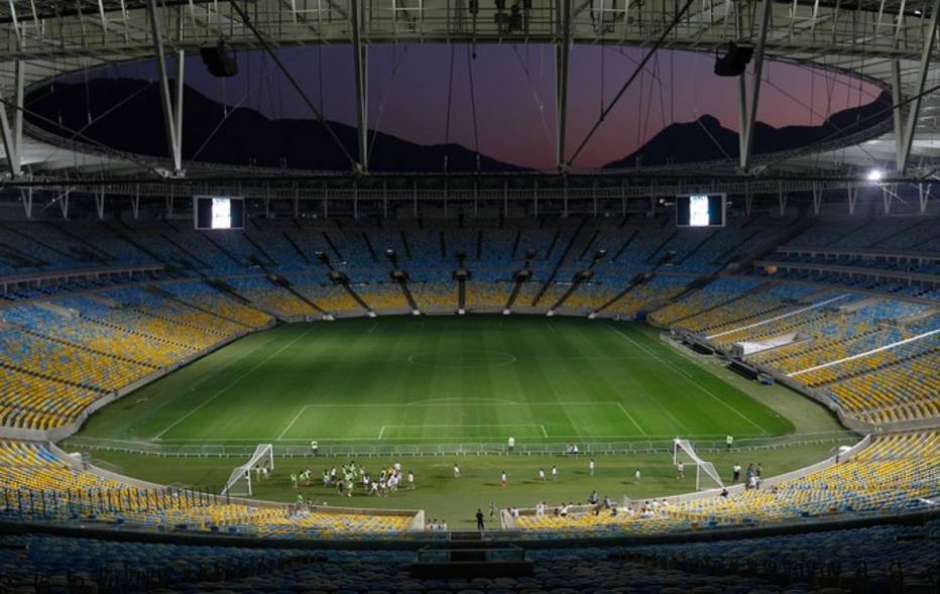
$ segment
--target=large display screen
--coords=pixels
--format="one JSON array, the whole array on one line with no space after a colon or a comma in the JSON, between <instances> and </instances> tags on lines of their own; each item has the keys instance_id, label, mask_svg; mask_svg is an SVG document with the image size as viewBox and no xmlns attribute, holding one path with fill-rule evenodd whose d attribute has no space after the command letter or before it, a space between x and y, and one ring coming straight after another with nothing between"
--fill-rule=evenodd
<instances>
[{"instance_id":1,"label":"large display screen","mask_svg":"<svg viewBox=\"0 0 940 594\"><path fill-rule=\"evenodd\" d=\"M723 227L725 224L726 194L693 194L676 196L676 222L677 226L700 227Z\"/></svg>"},{"instance_id":2,"label":"large display screen","mask_svg":"<svg viewBox=\"0 0 940 594\"><path fill-rule=\"evenodd\" d=\"M244 225L244 200L239 198L200 196L194 198L194 220L196 229L204 230L211 229L242 229Z\"/></svg>"}]
</instances>

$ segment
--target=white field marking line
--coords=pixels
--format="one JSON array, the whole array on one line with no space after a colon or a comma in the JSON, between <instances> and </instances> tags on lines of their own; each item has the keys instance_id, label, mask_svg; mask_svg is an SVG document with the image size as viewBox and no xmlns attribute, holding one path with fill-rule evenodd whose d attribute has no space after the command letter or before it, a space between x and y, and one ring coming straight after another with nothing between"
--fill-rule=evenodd
<instances>
[{"instance_id":1,"label":"white field marking line","mask_svg":"<svg viewBox=\"0 0 940 594\"><path fill-rule=\"evenodd\" d=\"M623 406L617 401L612 400L604 401L565 401L543 402L529 402L494 399L477 399L457 400L441 399L439 400L415 401L404 403L404 406L426 406L431 407L442 406L449 406L453 404L478 404L482 403L495 404L504 404L512 406L528 406L535 407L560 406L588 406L611 405ZM397 408L402 407L403 403L375 402L363 402L359 403L325 403L307 404L303 406L304 409L313 408Z\"/></svg>"},{"instance_id":2,"label":"white field marking line","mask_svg":"<svg viewBox=\"0 0 940 594\"><path fill-rule=\"evenodd\" d=\"M621 403L616 401L612 402L619 407L621 411L640 432L643 436L647 436L646 432L637 422Z\"/></svg>"},{"instance_id":3,"label":"white field marking line","mask_svg":"<svg viewBox=\"0 0 940 594\"><path fill-rule=\"evenodd\" d=\"M527 404L523 402L504 399L466 399L456 397L452 398L443 398L420 400L406 402L404 406L419 406L424 405L429 406L451 404L508 404L512 405Z\"/></svg>"},{"instance_id":4,"label":"white field marking line","mask_svg":"<svg viewBox=\"0 0 940 594\"><path fill-rule=\"evenodd\" d=\"M851 295L846 293L799 309L764 320L711 335L706 336L706 340L716 338L737 332L746 330L796 315L808 311L814 310L834 302L847 298Z\"/></svg>"},{"instance_id":5,"label":"white field marking line","mask_svg":"<svg viewBox=\"0 0 940 594\"><path fill-rule=\"evenodd\" d=\"M382 440L386 427L385 425L382 425L378 434L377 438L378 440Z\"/></svg>"},{"instance_id":6,"label":"white field marking line","mask_svg":"<svg viewBox=\"0 0 940 594\"><path fill-rule=\"evenodd\" d=\"M787 374L787 377L794 377L805 373L832 366L841 363L864 357L887 350L940 333L940 328L887 345L882 346L868 351L804 369Z\"/></svg>"},{"instance_id":7,"label":"white field marking line","mask_svg":"<svg viewBox=\"0 0 940 594\"><path fill-rule=\"evenodd\" d=\"M541 429L543 436L543 438L548 438L548 434L545 428L544 424L539 424L539 426Z\"/></svg>"},{"instance_id":8,"label":"white field marking line","mask_svg":"<svg viewBox=\"0 0 940 594\"><path fill-rule=\"evenodd\" d=\"M706 388L693 378L684 370L661 357L615 327L611 325L608 325L614 332L630 342L659 361L677 371L688 381L697 387L703 392L745 420L766 435L768 432L736 408L723 400Z\"/></svg>"},{"instance_id":9,"label":"white field marking line","mask_svg":"<svg viewBox=\"0 0 940 594\"><path fill-rule=\"evenodd\" d=\"M160 437L178 425L239 382L242 379L294 344L309 333L313 329L311 327L285 345L273 352L267 357L234 379L224 387L215 392L212 396L200 404L178 419L169 426L153 437L154 440L159 440Z\"/></svg>"},{"instance_id":10,"label":"white field marking line","mask_svg":"<svg viewBox=\"0 0 940 594\"><path fill-rule=\"evenodd\" d=\"M280 441L289 431L292 427L297 421L306 411L308 407L307 405L304 405L292 419L280 434L278 435L277 440Z\"/></svg>"},{"instance_id":11,"label":"white field marking line","mask_svg":"<svg viewBox=\"0 0 940 594\"><path fill-rule=\"evenodd\" d=\"M159 445L168 445L194 443L251 444L274 441L278 443L295 444L301 444L308 443L305 438L289 438L281 440L275 440L259 437L250 439L238 438L184 439L174 439L161 441ZM592 435L586 436L582 434L554 434L550 437L561 439L570 438L585 440L592 442L599 440L615 440L619 442L630 442L656 440L671 440L675 438L675 434L660 434L648 435L641 439L625 439L623 434L613 435ZM365 443L373 439L366 436L360 437L321 437L321 442L360 442ZM445 443L460 443L460 441L450 442L441 442L441 437L423 437L419 438L387 438L386 441L394 440L404 443L418 441ZM703 439L723 439L726 434L705 434L703 435L689 435L685 438L690 440ZM740 434L739 438L752 438L763 437L763 434ZM494 437L482 436L474 439L478 441L482 439L489 439ZM152 446L154 442L143 442ZM538 426L537 423L525 426ZM425 425L414 425L414 427L421 427ZM506 436L495 436L501 439Z\"/></svg>"}]
</instances>

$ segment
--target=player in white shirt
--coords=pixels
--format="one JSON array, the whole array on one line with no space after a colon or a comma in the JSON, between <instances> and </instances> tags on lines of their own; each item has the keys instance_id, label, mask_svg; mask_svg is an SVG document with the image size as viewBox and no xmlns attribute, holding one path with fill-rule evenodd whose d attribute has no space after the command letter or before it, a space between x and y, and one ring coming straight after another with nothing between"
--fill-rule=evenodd
<instances>
[{"instance_id":1,"label":"player in white shirt","mask_svg":"<svg viewBox=\"0 0 940 594\"><path fill-rule=\"evenodd\" d=\"M544 468L540 468L538 472L538 476L539 480L544 481L545 479L545 473Z\"/></svg>"},{"instance_id":2,"label":"player in white shirt","mask_svg":"<svg viewBox=\"0 0 940 594\"><path fill-rule=\"evenodd\" d=\"M459 466L455 463L453 467L453 470L454 478L460 478L460 474L461 475Z\"/></svg>"},{"instance_id":3,"label":"player in white shirt","mask_svg":"<svg viewBox=\"0 0 940 594\"><path fill-rule=\"evenodd\" d=\"M558 471L557 466L553 465L551 471L552 478L553 480L557 480L558 475Z\"/></svg>"},{"instance_id":4,"label":"player in white shirt","mask_svg":"<svg viewBox=\"0 0 940 594\"><path fill-rule=\"evenodd\" d=\"M595 462L593 458L591 458L589 462L589 472L590 476L594 476L595 472Z\"/></svg>"}]
</instances>

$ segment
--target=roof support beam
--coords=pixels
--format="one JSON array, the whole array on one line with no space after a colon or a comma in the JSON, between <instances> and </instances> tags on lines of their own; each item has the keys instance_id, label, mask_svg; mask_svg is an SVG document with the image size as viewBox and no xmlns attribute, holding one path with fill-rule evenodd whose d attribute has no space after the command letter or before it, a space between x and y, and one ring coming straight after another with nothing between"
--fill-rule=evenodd
<instances>
[{"instance_id":1,"label":"roof support beam","mask_svg":"<svg viewBox=\"0 0 940 594\"><path fill-rule=\"evenodd\" d=\"M359 171L364 173L368 171L368 92L367 48L362 39L362 16L359 4L360 0L350 0L350 16L354 57L355 79L356 111L358 132L357 136L359 161L356 167Z\"/></svg>"},{"instance_id":2,"label":"roof support beam","mask_svg":"<svg viewBox=\"0 0 940 594\"><path fill-rule=\"evenodd\" d=\"M739 167L745 173L749 171L753 141L752 134L759 102L764 54L770 19L771 5L770 0L762 0L759 9L759 30L754 55L754 63L750 97L750 101L748 104L746 72L741 74L739 78L739 122L740 126L739 141ZM744 20L739 17L739 23Z\"/></svg>"},{"instance_id":3,"label":"roof support beam","mask_svg":"<svg viewBox=\"0 0 940 594\"><path fill-rule=\"evenodd\" d=\"M924 34L926 38L924 41L917 78L917 84L914 98L909 111L905 128L898 147L897 164L897 172L903 175L907 168L917 123L919 116L930 63L937 33L938 17L940 17L940 0L932 0L930 14L928 18L928 24Z\"/></svg>"},{"instance_id":4,"label":"roof support beam","mask_svg":"<svg viewBox=\"0 0 940 594\"><path fill-rule=\"evenodd\" d=\"M14 65L13 114L8 114L6 105L0 105L0 128L7 166L11 178L18 178L22 173L22 148L23 128L25 65L23 61L17 60Z\"/></svg>"},{"instance_id":5,"label":"roof support beam","mask_svg":"<svg viewBox=\"0 0 940 594\"><path fill-rule=\"evenodd\" d=\"M176 103L175 107L171 98L164 46L160 28L159 15L163 13L158 11L155 0L147 0L147 7L160 77L160 88L167 141L174 169L173 173L177 176L183 176L181 151L182 143L182 110L184 57L182 50L177 54Z\"/></svg>"},{"instance_id":6,"label":"roof support beam","mask_svg":"<svg viewBox=\"0 0 940 594\"><path fill-rule=\"evenodd\" d=\"M557 5L559 12L559 22L558 40L556 44L555 75L556 105L556 164L560 172L566 168L565 154L567 114L568 76L571 39L571 0L557 0Z\"/></svg>"}]
</instances>

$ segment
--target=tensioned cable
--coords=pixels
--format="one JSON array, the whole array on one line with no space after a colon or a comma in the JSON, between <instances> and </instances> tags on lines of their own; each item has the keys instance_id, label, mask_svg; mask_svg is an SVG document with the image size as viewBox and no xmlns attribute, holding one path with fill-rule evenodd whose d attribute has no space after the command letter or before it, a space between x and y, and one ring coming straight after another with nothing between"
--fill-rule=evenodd
<instances>
[{"instance_id":1,"label":"tensioned cable","mask_svg":"<svg viewBox=\"0 0 940 594\"><path fill-rule=\"evenodd\" d=\"M533 100L539 112L541 123L547 144L551 142L551 134L545 117L544 108L545 102L541 97L533 80L531 74L527 61L523 59L518 50L518 46L513 43L512 48L529 85ZM527 47L527 56L528 54L528 45Z\"/></svg>"},{"instance_id":2,"label":"tensioned cable","mask_svg":"<svg viewBox=\"0 0 940 594\"><path fill-rule=\"evenodd\" d=\"M470 47L468 45L467 50L467 55L468 77L470 89L471 109L473 125L474 145L474 150L476 154L477 163L479 163L480 154L479 147L479 139L477 115L476 104L475 90L473 72L473 59L471 55Z\"/></svg>"},{"instance_id":3,"label":"tensioned cable","mask_svg":"<svg viewBox=\"0 0 940 594\"><path fill-rule=\"evenodd\" d=\"M99 141L80 133L49 118L21 107L10 101L0 96L0 103L8 108L23 112L25 117L27 114L33 117L66 132L75 134L74 138L84 141L102 150L107 156L111 158L127 160L137 164L147 170L153 170L153 164L138 159L135 155L128 153L122 153L110 147Z\"/></svg>"},{"instance_id":4,"label":"tensioned cable","mask_svg":"<svg viewBox=\"0 0 940 594\"><path fill-rule=\"evenodd\" d=\"M314 105L297 81L281 61L269 43L255 26L246 12L239 4L237 0L230 0L230 4L244 24L252 33L272 60L282 72L307 106L325 129L339 148L346 159L352 164L354 169L359 169L362 165L353 158L329 124L322 112Z\"/></svg>"},{"instance_id":5,"label":"tensioned cable","mask_svg":"<svg viewBox=\"0 0 940 594\"><path fill-rule=\"evenodd\" d=\"M380 102L371 140L367 153L370 159L372 155L376 139L378 135L377 133L384 111L387 102L391 94L392 85L396 79L400 68L404 61L404 57L407 53L407 47L406 45L400 53L396 51L396 60L393 66L390 79L386 88L384 88Z\"/></svg>"},{"instance_id":6,"label":"tensioned cable","mask_svg":"<svg viewBox=\"0 0 940 594\"><path fill-rule=\"evenodd\" d=\"M697 108L693 108L693 110L696 115L696 122L701 128L713 143L730 162L733 158L724 148L701 121L701 112Z\"/></svg>"},{"instance_id":7,"label":"tensioned cable","mask_svg":"<svg viewBox=\"0 0 940 594\"><path fill-rule=\"evenodd\" d=\"M146 82L142 87L129 95L116 104L106 110L100 115L94 118L76 131L72 135L67 138L71 141L75 139L91 126L121 107L139 95L150 87L154 83L150 82ZM52 151L47 154L43 161L48 160L64 148L62 147L54 147ZM24 113L28 112L24 108Z\"/></svg>"},{"instance_id":8,"label":"tensioned cable","mask_svg":"<svg viewBox=\"0 0 940 594\"><path fill-rule=\"evenodd\" d=\"M451 112L453 100L454 73L455 69L455 52L456 46L451 43L450 48L449 75L446 112L445 133L444 143L445 145L445 151L450 152L446 148L450 141ZM445 160L446 158L446 152L445 153Z\"/></svg>"},{"instance_id":9,"label":"tensioned cable","mask_svg":"<svg viewBox=\"0 0 940 594\"><path fill-rule=\"evenodd\" d=\"M686 0L683 6L676 14L670 23L664 30L637 67L612 100L608 106L602 113L573 154L567 164L570 167L583 149L593 136L608 115L641 71L643 67L658 50L672 31L679 23L692 4L696 0Z\"/></svg>"},{"instance_id":10,"label":"tensioned cable","mask_svg":"<svg viewBox=\"0 0 940 594\"><path fill-rule=\"evenodd\" d=\"M940 91L940 84L938 84L926 89L920 93L911 96L905 99L880 110L861 119L856 123L855 127L861 128L862 124L872 120L894 112L895 111L918 99L935 92ZM840 133L834 133L823 138L802 148L807 150L813 147L828 141L836 137ZM786 157L772 162L767 165L770 166L781 162L792 157Z\"/></svg>"},{"instance_id":11,"label":"tensioned cable","mask_svg":"<svg viewBox=\"0 0 940 594\"><path fill-rule=\"evenodd\" d=\"M232 114L240 108L245 103L249 96L247 90L246 91L241 100L229 109L227 105L224 115L214 128L207 136L190 158L190 160L196 160L197 158L210 142Z\"/></svg>"}]
</instances>

